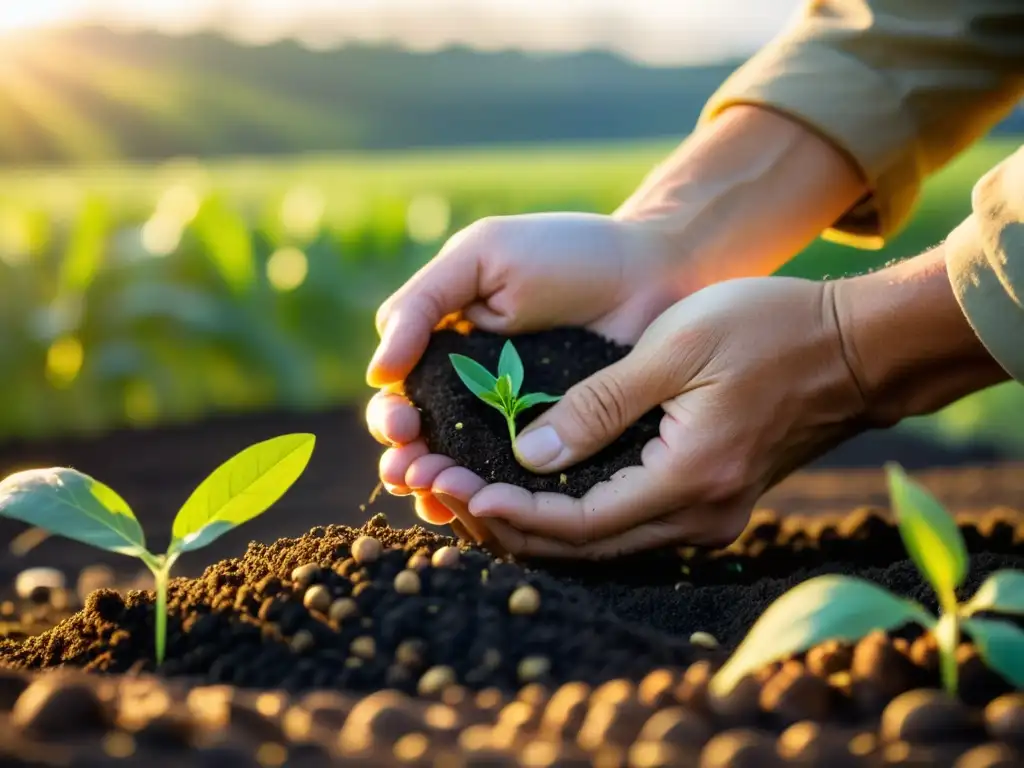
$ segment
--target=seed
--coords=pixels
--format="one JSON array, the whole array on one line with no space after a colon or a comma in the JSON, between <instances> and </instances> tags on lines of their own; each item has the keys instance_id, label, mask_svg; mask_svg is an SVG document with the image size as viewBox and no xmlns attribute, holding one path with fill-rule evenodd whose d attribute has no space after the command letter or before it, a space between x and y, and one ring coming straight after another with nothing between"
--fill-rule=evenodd
<instances>
[{"instance_id":1,"label":"seed","mask_svg":"<svg viewBox=\"0 0 1024 768\"><path fill-rule=\"evenodd\" d=\"M308 610L326 614L331 605L331 595L330 591L326 586L318 584L310 587L306 590L303 600L303 604Z\"/></svg>"},{"instance_id":2,"label":"seed","mask_svg":"<svg viewBox=\"0 0 1024 768\"><path fill-rule=\"evenodd\" d=\"M328 614L330 621L339 622L352 617L358 614L358 605L356 601L351 598L339 598L330 605Z\"/></svg>"},{"instance_id":3,"label":"seed","mask_svg":"<svg viewBox=\"0 0 1024 768\"><path fill-rule=\"evenodd\" d=\"M567 483L567 475L564 473L560 473L559 477L559 481L561 485L566 485Z\"/></svg>"},{"instance_id":4,"label":"seed","mask_svg":"<svg viewBox=\"0 0 1024 768\"><path fill-rule=\"evenodd\" d=\"M320 574L321 569L316 563L310 563L294 568L291 574L291 580L302 587L308 587Z\"/></svg>"},{"instance_id":5,"label":"seed","mask_svg":"<svg viewBox=\"0 0 1024 768\"><path fill-rule=\"evenodd\" d=\"M431 565L431 561L430 558L423 554L417 553L410 558L407 563L407 569L414 570L421 570Z\"/></svg>"},{"instance_id":6,"label":"seed","mask_svg":"<svg viewBox=\"0 0 1024 768\"><path fill-rule=\"evenodd\" d=\"M315 639L309 630L300 630L292 637L291 646L294 651L298 653L303 653L311 649L315 643Z\"/></svg>"},{"instance_id":7,"label":"seed","mask_svg":"<svg viewBox=\"0 0 1024 768\"><path fill-rule=\"evenodd\" d=\"M533 586L527 585L522 585L512 592L509 599L509 609L511 613L522 615L535 613L540 608L540 596L538 591Z\"/></svg>"},{"instance_id":8,"label":"seed","mask_svg":"<svg viewBox=\"0 0 1024 768\"><path fill-rule=\"evenodd\" d=\"M719 644L716 638L708 632L698 631L692 634L690 638L690 643L696 645L711 649L717 648Z\"/></svg>"},{"instance_id":9,"label":"seed","mask_svg":"<svg viewBox=\"0 0 1024 768\"><path fill-rule=\"evenodd\" d=\"M366 660L370 660L374 658L376 650L375 639L371 636L361 636L354 639L350 645L350 652L355 656Z\"/></svg>"},{"instance_id":10,"label":"seed","mask_svg":"<svg viewBox=\"0 0 1024 768\"><path fill-rule=\"evenodd\" d=\"M420 678L417 688L418 693L422 696L434 695L441 692L445 688L455 683L456 679L454 670L450 667L446 666L436 666L427 670Z\"/></svg>"},{"instance_id":11,"label":"seed","mask_svg":"<svg viewBox=\"0 0 1024 768\"><path fill-rule=\"evenodd\" d=\"M457 566L460 560L461 554L459 549L454 546L446 546L439 549L433 553L431 560L433 566L439 568L448 568Z\"/></svg>"},{"instance_id":12,"label":"seed","mask_svg":"<svg viewBox=\"0 0 1024 768\"><path fill-rule=\"evenodd\" d=\"M487 584L489 577L489 572L487 569L483 569L480 575L481 583Z\"/></svg>"},{"instance_id":13,"label":"seed","mask_svg":"<svg viewBox=\"0 0 1024 768\"><path fill-rule=\"evenodd\" d=\"M383 548L379 540L373 537L365 536L359 536L353 543L351 547L351 553L353 558L360 564L366 564L374 562L379 558L382 552Z\"/></svg>"},{"instance_id":14,"label":"seed","mask_svg":"<svg viewBox=\"0 0 1024 768\"><path fill-rule=\"evenodd\" d=\"M419 576L414 570L405 570L396 575L394 582L395 591L401 594L410 595L419 593L421 585Z\"/></svg>"},{"instance_id":15,"label":"seed","mask_svg":"<svg viewBox=\"0 0 1024 768\"><path fill-rule=\"evenodd\" d=\"M402 665L410 667L416 667L422 665L425 651L425 643L417 639L410 639L401 642L397 647L395 653L396 660Z\"/></svg>"},{"instance_id":16,"label":"seed","mask_svg":"<svg viewBox=\"0 0 1024 768\"><path fill-rule=\"evenodd\" d=\"M548 658L540 656L531 656L523 659L519 664L517 669L518 677L521 682L529 682L534 681L544 676L549 672L551 665Z\"/></svg>"},{"instance_id":17,"label":"seed","mask_svg":"<svg viewBox=\"0 0 1024 768\"><path fill-rule=\"evenodd\" d=\"M458 430L462 430L464 426L462 422L457 422L455 425L455 429Z\"/></svg>"}]
</instances>

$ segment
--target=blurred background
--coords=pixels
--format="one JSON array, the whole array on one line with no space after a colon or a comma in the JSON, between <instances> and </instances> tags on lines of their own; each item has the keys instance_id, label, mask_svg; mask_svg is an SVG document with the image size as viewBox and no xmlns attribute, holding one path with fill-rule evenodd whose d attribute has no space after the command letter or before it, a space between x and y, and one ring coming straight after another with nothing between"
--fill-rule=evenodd
<instances>
[{"instance_id":1,"label":"blurred background","mask_svg":"<svg viewBox=\"0 0 1024 768\"><path fill-rule=\"evenodd\" d=\"M77 462L113 485L118 476L153 491L168 476L184 484L168 505L182 502L188 484L252 440L301 424L338 436L320 462L350 468L354 490L340 502L351 510L374 489L377 452L362 428L363 372L376 339L371 318L378 304L458 229L485 215L549 210L610 212L692 127L707 97L742 60L781 29L801 4L795 0L388 0L34 0L0 5L0 435L5 473L28 464ZM934 245L968 213L973 181L1023 140L1024 111L1018 110L973 149L930 181L913 223L883 252L862 252L818 242L783 269L786 274L833 276L863 271ZM932 417L899 426L916 455L932 446L983 444L982 455L1024 455L1024 389L1009 384L969 398Z\"/></svg>"}]
</instances>

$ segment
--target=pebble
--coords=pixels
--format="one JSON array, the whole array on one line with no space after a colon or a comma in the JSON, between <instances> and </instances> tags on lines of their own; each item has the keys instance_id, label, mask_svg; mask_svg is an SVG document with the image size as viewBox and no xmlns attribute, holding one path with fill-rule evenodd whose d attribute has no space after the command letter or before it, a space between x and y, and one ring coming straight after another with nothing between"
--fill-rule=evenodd
<instances>
[{"instance_id":1,"label":"pebble","mask_svg":"<svg viewBox=\"0 0 1024 768\"><path fill-rule=\"evenodd\" d=\"M316 584L308 588L305 593L303 599L303 605L308 610L320 613L327 613L331 606L332 602L332 596L330 590L325 586L321 584Z\"/></svg>"},{"instance_id":2,"label":"pebble","mask_svg":"<svg viewBox=\"0 0 1024 768\"><path fill-rule=\"evenodd\" d=\"M853 649L848 645L834 639L823 642L809 650L806 657L806 667L813 674L826 679L833 674L843 671L849 670L852 661Z\"/></svg>"},{"instance_id":3,"label":"pebble","mask_svg":"<svg viewBox=\"0 0 1024 768\"><path fill-rule=\"evenodd\" d=\"M411 570L423 570L431 565L431 560L426 554L418 553L411 556L407 562L406 567Z\"/></svg>"},{"instance_id":4,"label":"pebble","mask_svg":"<svg viewBox=\"0 0 1024 768\"><path fill-rule=\"evenodd\" d=\"M291 580L303 588L308 587L321 575L321 569L316 563L309 563L296 567L291 573Z\"/></svg>"},{"instance_id":5,"label":"pebble","mask_svg":"<svg viewBox=\"0 0 1024 768\"><path fill-rule=\"evenodd\" d=\"M376 646L375 639L371 636L366 635L355 638L350 645L350 652L357 657L366 660L371 660L375 657L376 651Z\"/></svg>"},{"instance_id":6,"label":"pebble","mask_svg":"<svg viewBox=\"0 0 1024 768\"><path fill-rule=\"evenodd\" d=\"M460 563L461 555L459 548L454 546L445 546L435 551L431 558L432 565L436 568L450 568L455 567Z\"/></svg>"},{"instance_id":7,"label":"pebble","mask_svg":"<svg viewBox=\"0 0 1024 768\"><path fill-rule=\"evenodd\" d=\"M760 710L759 702L761 691L761 683L752 675L747 675L738 682L732 690L721 696L708 695L708 703L711 709L724 723L735 726L753 724L758 718Z\"/></svg>"},{"instance_id":8,"label":"pebble","mask_svg":"<svg viewBox=\"0 0 1024 768\"><path fill-rule=\"evenodd\" d=\"M1000 696L990 702L984 710L984 717L988 733L993 738L1024 749L1024 693L1012 693Z\"/></svg>"},{"instance_id":9,"label":"pebble","mask_svg":"<svg viewBox=\"0 0 1024 768\"><path fill-rule=\"evenodd\" d=\"M547 657L539 656L531 656L523 659L518 665L517 669L518 679L522 682L531 682L542 678L547 675L551 668L551 662Z\"/></svg>"},{"instance_id":10,"label":"pebble","mask_svg":"<svg viewBox=\"0 0 1024 768\"><path fill-rule=\"evenodd\" d=\"M364 535L359 537L352 543L351 550L352 557L358 563L363 565L372 563L377 561L382 553L383 547L380 541L376 538Z\"/></svg>"},{"instance_id":11,"label":"pebble","mask_svg":"<svg viewBox=\"0 0 1024 768\"><path fill-rule=\"evenodd\" d=\"M410 639L400 642L395 651L395 659L402 665L408 667L419 667L423 665L426 651L426 645L423 640L415 639Z\"/></svg>"},{"instance_id":12,"label":"pebble","mask_svg":"<svg viewBox=\"0 0 1024 768\"><path fill-rule=\"evenodd\" d=\"M396 592L400 594L411 595L419 593L421 588L421 581L419 575L413 570L405 570L400 572L395 576L393 585Z\"/></svg>"},{"instance_id":13,"label":"pebble","mask_svg":"<svg viewBox=\"0 0 1024 768\"><path fill-rule=\"evenodd\" d=\"M523 585L516 588L511 594L509 600L509 609L512 614L524 615L533 614L540 608L540 595L536 588L530 585Z\"/></svg>"},{"instance_id":14,"label":"pebble","mask_svg":"<svg viewBox=\"0 0 1024 768\"><path fill-rule=\"evenodd\" d=\"M655 712L646 722L640 732L638 741L665 742L676 746L695 747L703 747L713 734L713 730L710 724L705 718L691 710L681 707L669 707Z\"/></svg>"},{"instance_id":15,"label":"pebble","mask_svg":"<svg viewBox=\"0 0 1024 768\"><path fill-rule=\"evenodd\" d=\"M10 718L15 727L40 738L57 738L92 731L104 731L112 725L114 717L113 707L101 700L95 686L87 682L71 679L59 673L43 675L30 684L16 701Z\"/></svg>"},{"instance_id":16,"label":"pebble","mask_svg":"<svg viewBox=\"0 0 1024 768\"><path fill-rule=\"evenodd\" d=\"M359 613L358 603L353 598L339 598L331 603L328 610L328 616L331 621L336 622L340 622L353 617Z\"/></svg>"},{"instance_id":17,"label":"pebble","mask_svg":"<svg viewBox=\"0 0 1024 768\"><path fill-rule=\"evenodd\" d=\"M690 643L699 646L710 649L716 649L719 645L717 639L709 633L702 631L698 631L691 634L690 639Z\"/></svg>"},{"instance_id":18,"label":"pebble","mask_svg":"<svg viewBox=\"0 0 1024 768\"><path fill-rule=\"evenodd\" d=\"M937 742L968 741L978 736L981 730L980 723L973 713L958 700L941 691L932 689L916 689L904 693L892 700L882 713L880 730L883 740L890 742L903 741L913 744L928 744Z\"/></svg>"},{"instance_id":19,"label":"pebble","mask_svg":"<svg viewBox=\"0 0 1024 768\"><path fill-rule=\"evenodd\" d=\"M954 765L954 768L1019 768L1024 762L1024 756L1008 745L999 743L988 743L973 748L961 754Z\"/></svg>"},{"instance_id":20,"label":"pebble","mask_svg":"<svg viewBox=\"0 0 1024 768\"><path fill-rule=\"evenodd\" d=\"M795 670L785 668L775 675L762 687L760 695L760 707L771 714L782 726L788 726L803 720L823 721L828 718L831 707L831 692L828 685L823 679L808 672L799 667Z\"/></svg>"},{"instance_id":21,"label":"pebble","mask_svg":"<svg viewBox=\"0 0 1024 768\"><path fill-rule=\"evenodd\" d=\"M422 696L434 696L442 692L444 688L456 682L456 676L454 671L451 667L445 666L434 666L427 670L421 677L417 686L417 692Z\"/></svg>"},{"instance_id":22,"label":"pebble","mask_svg":"<svg viewBox=\"0 0 1024 768\"><path fill-rule=\"evenodd\" d=\"M701 753L699 764L700 768L762 768L770 768L781 765L781 760L776 752L774 740L764 733L750 729L734 729L719 733L706 744Z\"/></svg>"},{"instance_id":23,"label":"pebble","mask_svg":"<svg viewBox=\"0 0 1024 768\"><path fill-rule=\"evenodd\" d=\"M32 599L34 591L45 589L47 595L52 591L63 589L66 582L64 574L56 568L44 567L36 567L20 571L15 580L15 590L19 598L26 600Z\"/></svg>"},{"instance_id":24,"label":"pebble","mask_svg":"<svg viewBox=\"0 0 1024 768\"><path fill-rule=\"evenodd\" d=\"M310 631L304 629L296 632L292 638L290 644L292 649L298 653L303 653L313 648L315 644L315 639L313 635Z\"/></svg>"}]
</instances>

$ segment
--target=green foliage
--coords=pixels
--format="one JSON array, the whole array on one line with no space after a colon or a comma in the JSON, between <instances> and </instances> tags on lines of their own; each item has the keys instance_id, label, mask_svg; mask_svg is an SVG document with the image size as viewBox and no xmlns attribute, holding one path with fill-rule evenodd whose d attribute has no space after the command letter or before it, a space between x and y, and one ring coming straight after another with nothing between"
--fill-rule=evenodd
<instances>
[{"instance_id":1,"label":"green foliage","mask_svg":"<svg viewBox=\"0 0 1024 768\"><path fill-rule=\"evenodd\" d=\"M165 554L153 554L147 550L141 526L127 503L113 490L85 474L69 468L32 469L13 474L0 482L0 514L44 529L54 534L106 550L138 558L152 571L155 580L156 612L155 650L157 663L162 663L165 654L167 591L171 568L181 554L201 548L225 533L259 515L276 502L301 475L309 461L316 439L312 434L290 434L258 443L244 450L220 466L200 484L179 511L174 521L170 546Z\"/></svg>"},{"instance_id":2,"label":"green foliage","mask_svg":"<svg viewBox=\"0 0 1024 768\"><path fill-rule=\"evenodd\" d=\"M734 653L711 681L710 690L716 695L726 695L740 680L767 664L830 639L854 641L875 630L892 630L914 621L934 632L940 652L940 667L944 689L955 694L957 687L957 650L961 624L972 637L982 658L1014 685L1024 688L1024 632L1009 622L971 617L979 611L1024 615L1024 573L1001 570L990 575L970 601L959 606L954 591L966 574L968 563L966 548L954 519L924 488L910 480L900 466L890 465L886 468L892 504L903 541L919 570L937 592L942 612L937 621L916 603L898 597L865 580L833 575L821 576L799 584L781 596L763 613Z\"/></svg>"},{"instance_id":3,"label":"green foliage","mask_svg":"<svg viewBox=\"0 0 1024 768\"><path fill-rule=\"evenodd\" d=\"M539 393L530 393L520 396L524 375L524 368L520 357L511 340L506 340L499 358L497 376L490 373L486 368L470 358L457 354L448 355L458 376L470 391L484 402L498 410L504 415L514 448L516 435L516 417L525 410L540 404L557 402L562 396Z\"/></svg>"}]
</instances>

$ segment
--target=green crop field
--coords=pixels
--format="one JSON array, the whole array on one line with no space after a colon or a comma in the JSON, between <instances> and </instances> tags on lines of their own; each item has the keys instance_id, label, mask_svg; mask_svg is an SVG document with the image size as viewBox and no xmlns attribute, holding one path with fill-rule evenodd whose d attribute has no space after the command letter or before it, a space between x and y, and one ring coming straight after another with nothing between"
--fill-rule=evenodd
<instances>
[{"instance_id":1,"label":"green crop field","mask_svg":"<svg viewBox=\"0 0 1024 768\"><path fill-rule=\"evenodd\" d=\"M538 147L352 156L337 155L197 163L189 161L76 169L18 168L0 171L0 382L5 396L0 409L0 437L32 437L197 418L211 411L274 407L307 409L366 398L362 371L375 342L372 319L377 304L435 252L446 236L481 216L549 210L611 211L673 144L668 142ZM818 242L785 268L787 275L834 276L861 271L919 252L940 239L968 213L970 188L978 176L1015 148L1014 141L992 141L981 144L931 181L913 223L884 251L864 252ZM1024 446L1024 399L1015 385L993 389L914 425L955 439L981 434Z\"/></svg>"}]
</instances>

